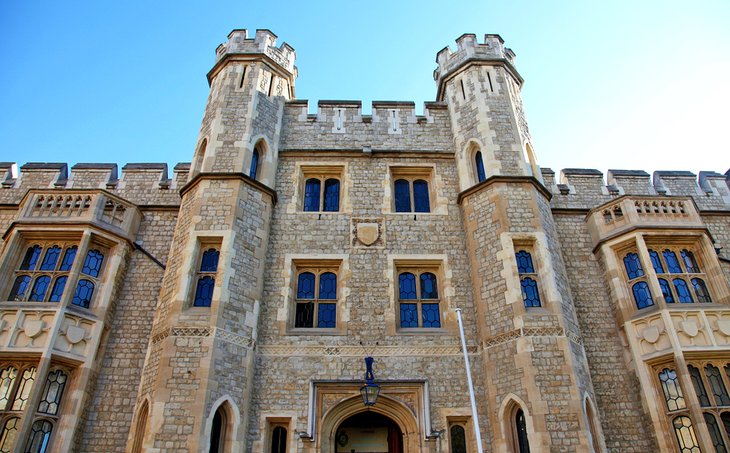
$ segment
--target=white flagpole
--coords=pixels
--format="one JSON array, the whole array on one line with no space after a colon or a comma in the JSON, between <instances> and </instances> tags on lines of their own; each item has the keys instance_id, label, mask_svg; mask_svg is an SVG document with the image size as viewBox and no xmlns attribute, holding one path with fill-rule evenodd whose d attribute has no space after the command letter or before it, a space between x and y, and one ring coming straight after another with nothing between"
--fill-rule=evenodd
<instances>
[{"instance_id":1,"label":"white flagpole","mask_svg":"<svg viewBox=\"0 0 730 453\"><path fill-rule=\"evenodd\" d=\"M478 453L483 453L482 443L474 393L470 369L470 364L467 351L463 327L460 308L455 309L457 316L461 341L465 364L467 378L472 412L473 423Z\"/></svg>"}]
</instances>

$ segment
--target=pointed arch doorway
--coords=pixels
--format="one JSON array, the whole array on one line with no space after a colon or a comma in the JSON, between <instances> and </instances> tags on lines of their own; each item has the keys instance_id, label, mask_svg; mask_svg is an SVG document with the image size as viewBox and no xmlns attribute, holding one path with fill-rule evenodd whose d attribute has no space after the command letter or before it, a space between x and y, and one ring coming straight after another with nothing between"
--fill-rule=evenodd
<instances>
[{"instance_id":1,"label":"pointed arch doorway","mask_svg":"<svg viewBox=\"0 0 730 453\"><path fill-rule=\"evenodd\" d=\"M403 453L403 434L397 423L385 415L370 411L364 411L351 416L344 420L336 429L335 436L336 453L349 453L353 452L360 453Z\"/></svg>"}]
</instances>

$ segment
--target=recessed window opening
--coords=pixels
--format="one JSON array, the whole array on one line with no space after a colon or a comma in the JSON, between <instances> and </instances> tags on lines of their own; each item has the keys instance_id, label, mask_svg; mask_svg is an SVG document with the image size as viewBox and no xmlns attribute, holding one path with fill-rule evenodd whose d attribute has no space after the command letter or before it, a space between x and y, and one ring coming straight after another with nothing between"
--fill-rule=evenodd
<instances>
[{"instance_id":1,"label":"recessed window opening","mask_svg":"<svg viewBox=\"0 0 730 453\"><path fill-rule=\"evenodd\" d=\"M490 92L494 92L491 75L490 76L490 72L487 72L487 76L490 89Z\"/></svg>"},{"instance_id":2,"label":"recessed window opening","mask_svg":"<svg viewBox=\"0 0 730 453\"><path fill-rule=\"evenodd\" d=\"M212 302L212 297L215 285L215 281L220 253L218 249L211 247L202 253L200 263L199 270L197 274L197 282L193 306L198 307L210 307Z\"/></svg>"},{"instance_id":3,"label":"recessed window opening","mask_svg":"<svg viewBox=\"0 0 730 453\"><path fill-rule=\"evenodd\" d=\"M463 79L460 79L460 85L463 99L466 100L465 88L464 86Z\"/></svg>"},{"instance_id":4,"label":"recessed window opening","mask_svg":"<svg viewBox=\"0 0 730 453\"><path fill-rule=\"evenodd\" d=\"M239 88L243 88L246 75L247 67L244 65L241 78L240 79Z\"/></svg>"}]
</instances>

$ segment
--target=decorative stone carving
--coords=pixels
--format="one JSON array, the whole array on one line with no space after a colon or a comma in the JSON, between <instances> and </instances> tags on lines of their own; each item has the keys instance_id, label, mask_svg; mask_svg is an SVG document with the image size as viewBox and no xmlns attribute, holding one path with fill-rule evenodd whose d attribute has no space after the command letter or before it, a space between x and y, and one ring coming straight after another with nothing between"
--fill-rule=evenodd
<instances>
[{"instance_id":1,"label":"decorative stone carving","mask_svg":"<svg viewBox=\"0 0 730 453\"><path fill-rule=\"evenodd\" d=\"M648 343L654 344L659 340L660 333L659 329L655 326L649 326L645 328L640 332L642 336Z\"/></svg>"},{"instance_id":2,"label":"decorative stone carving","mask_svg":"<svg viewBox=\"0 0 730 453\"><path fill-rule=\"evenodd\" d=\"M690 320L688 321L681 321L679 324L682 331L687 335L691 337L696 337L700 329L695 321Z\"/></svg>"},{"instance_id":3,"label":"decorative stone carving","mask_svg":"<svg viewBox=\"0 0 730 453\"><path fill-rule=\"evenodd\" d=\"M357 247L383 247L385 244L383 219L352 219L352 246Z\"/></svg>"}]
</instances>

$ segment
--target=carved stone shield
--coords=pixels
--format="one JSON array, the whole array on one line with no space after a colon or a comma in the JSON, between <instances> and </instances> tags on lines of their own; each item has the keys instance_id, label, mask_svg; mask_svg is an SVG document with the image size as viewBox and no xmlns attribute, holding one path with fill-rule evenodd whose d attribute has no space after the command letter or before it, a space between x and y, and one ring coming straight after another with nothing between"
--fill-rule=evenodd
<instances>
[{"instance_id":1,"label":"carved stone shield","mask_svg":"<svg viewBox=\"0 0 730 453\"><path fill-rule=\"evenodd\" d=\"M358 223L357 226L357 239L362 243L367 246L371 245L377 241L379 237L379 227L378 223Z\"/></svg>"},{"instance_id":2,"label":"carved stone shield","mask_svg":"<svg viewBox=\"0 0 730 453\"><path fill-rule=\"evenodd\" d=\"M85 338L86 332L83 328L71 325L69 325L66 330L66 337L70 344L76 344Z\"/></svg>"}]
</instances>

